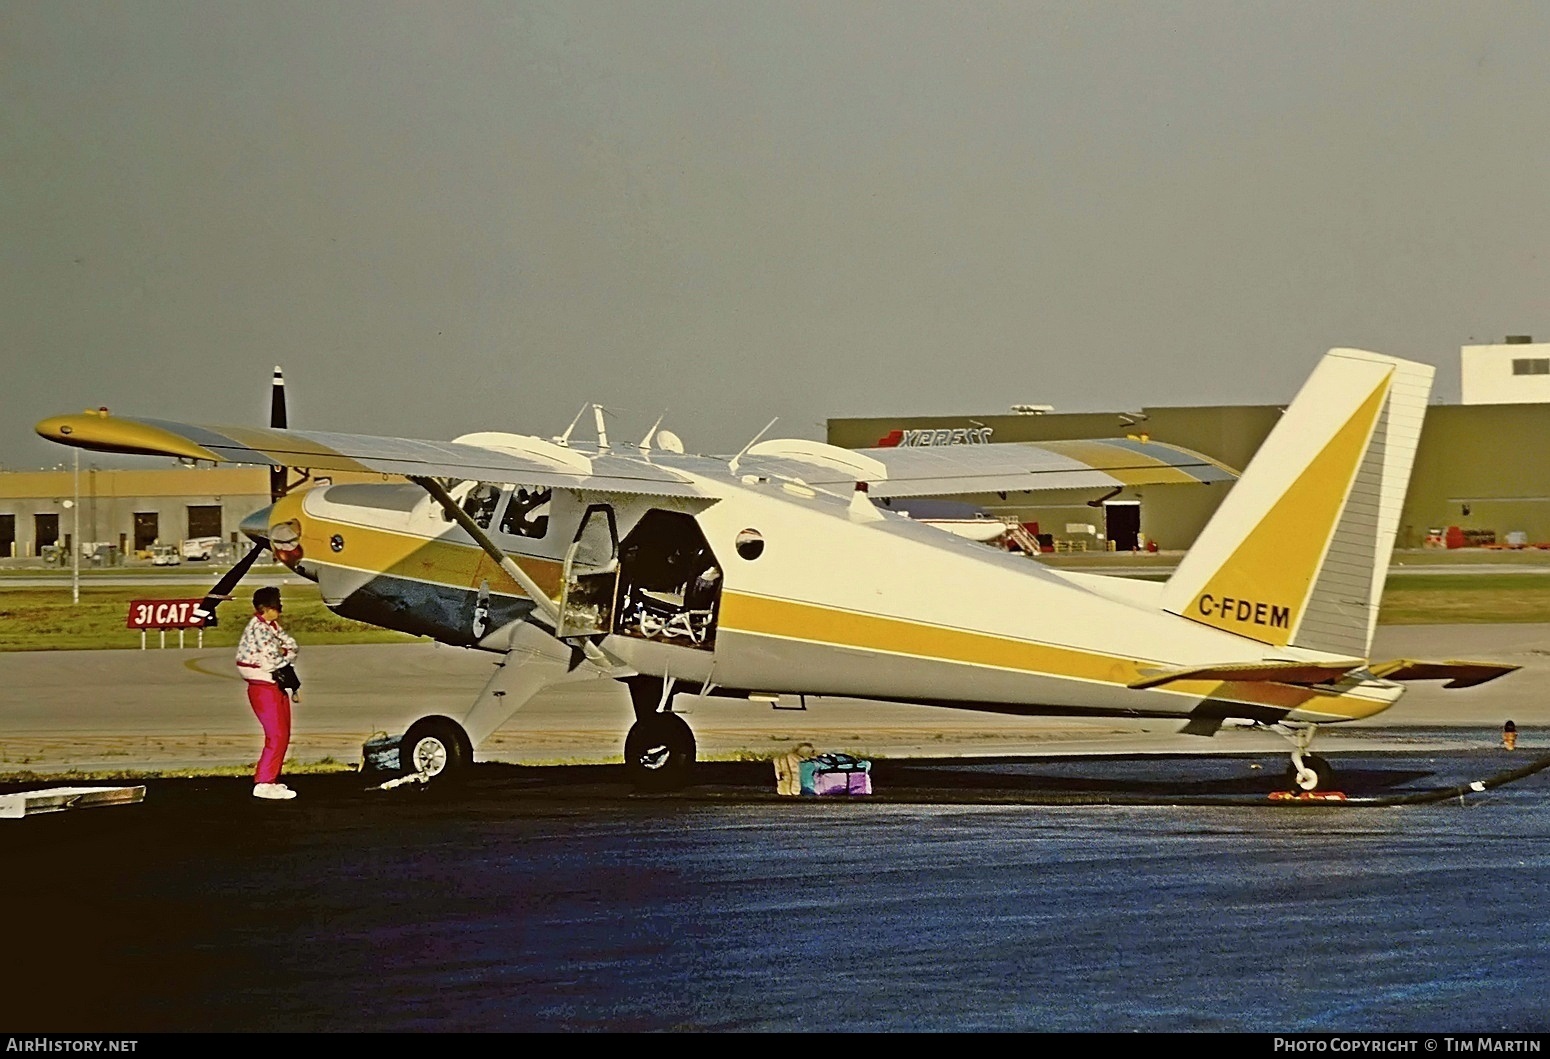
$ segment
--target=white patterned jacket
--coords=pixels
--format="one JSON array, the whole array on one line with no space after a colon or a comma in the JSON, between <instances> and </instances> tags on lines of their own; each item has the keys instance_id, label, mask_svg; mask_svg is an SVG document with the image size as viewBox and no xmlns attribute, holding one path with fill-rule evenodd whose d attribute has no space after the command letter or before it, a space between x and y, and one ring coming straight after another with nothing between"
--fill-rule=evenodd
<instances>
[{"instance_id":1,"label":"white patterned jacket","mask_svg":"<svg viewBox=\"0 0 1550 1059\"><path fill-rule=\"evenodd\" d=\"M274 683L273 671L295 660L299 650L298 643L277 624L266 621L256 614L249 622L240 639L236 654L236 663L239 674L249 682Z\"/></svg>"}]
</instances>

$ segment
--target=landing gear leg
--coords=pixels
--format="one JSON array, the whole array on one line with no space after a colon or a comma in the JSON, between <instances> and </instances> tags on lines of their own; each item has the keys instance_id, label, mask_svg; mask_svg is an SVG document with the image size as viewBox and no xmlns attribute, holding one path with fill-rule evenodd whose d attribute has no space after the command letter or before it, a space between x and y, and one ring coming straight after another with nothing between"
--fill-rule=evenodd
<instances>
[{"instance_id":1,"label":"landing gear leg","mask_svg":"<svg viewBox=\"0 0 1550 1059\"><path fill-rule=\"evenodd\" d=\"M1335 774L1333 768L1326 759L1307 751L1317 730L1317 726L1311 724L1291 729L1290 735L1295 747L1291 754L1291 762L1286 777L1296 790L1306 792L1329 788L1333 783Z\"/></svg>"},{"instance_id":2,"label":"landing gear leg","mask_svg":"<svg viewBox=\"0 0 1550 1059\"><path fill-rule=\"evenodd\" d=\"M690 782L696 756L696 745L693 733L685 721L669 709L673 693L678 690L687 690L661 678L634 676L623 680L628 687L637 719L627 734L624 750L626 773L637 790L656 793L681 789Z\"/></svg>"},{"instance_id":3,"label":"landing gear leg","mask_svg":"<svg viewBox=\"0 0 1550 1059\"><path fill-rule=\"evenodd\" d=\"M440 716L419 719L399 741L384 737L363 745L363 771L386 771L389 751L396 744L400 781L425 783L434 779L441 784L464 773L473 762L474 750L531 698L545 688L568 680L589 679L599 672L590 665L571 667L571 648L531 623L517 623L511 630L508 649L472 706L459 718Z\"/></svg>"}]
</instances>

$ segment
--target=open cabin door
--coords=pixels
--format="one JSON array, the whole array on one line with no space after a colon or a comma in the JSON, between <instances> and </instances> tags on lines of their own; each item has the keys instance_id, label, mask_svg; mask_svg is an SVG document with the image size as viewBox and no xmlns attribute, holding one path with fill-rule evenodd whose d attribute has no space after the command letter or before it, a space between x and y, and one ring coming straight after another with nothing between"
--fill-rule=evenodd
<instances>
[{"instance_id":1,"label":"open cabin door","mask_svg":"<svg viewBox=\"0 0 1550 1059\"><path fill-rule=\"evenodd\" d=\"M720 565L692 514L653 508L645 513L622 543L614 633L707 651L714 650L721 592Z\"/></svg>"},{"instance_id":2,"label":"open cabin door","mask_svg":"<svg viewBox=\"0 0 1550 1059\"><path fill-rule=\"evenodd\" d=\"M565 557L560 604L560 622L556 634L561 637L587 636L609 632L619 569L618 554L619 542L614 511L609 505L595 504L588 506Z\"/></svg>"}]
</instances>

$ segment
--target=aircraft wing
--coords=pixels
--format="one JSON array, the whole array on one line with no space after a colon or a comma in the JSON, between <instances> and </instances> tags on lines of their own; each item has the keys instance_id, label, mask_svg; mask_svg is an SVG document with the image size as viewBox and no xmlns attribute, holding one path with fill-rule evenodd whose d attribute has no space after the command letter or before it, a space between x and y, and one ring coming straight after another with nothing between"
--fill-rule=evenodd
<instances>
[{"instance_id":1,"label":"aircraft wing","mask_svg":"<svg viewBox=\"0 0 1550 1059\"><path fill-rule=\"evenodd\" d=\"M446 442L321 432L188 424L152 419L138 419L89 412L46 419L35 428L41 436L60 443L93 450L252 465L304 467L310 470L367 472L597 490L620 493L686 497L704 496L689 476L634 454L585 453L539 439L515 435L470 435L462 441Z\"/></svg>"},{"instance_id":2,"label":"aircraft wing","mask_svg":"<svg viewBox=\"0 0 1550 1059\"><path fill-rule=\"evenodd\" d=\"M869 494L878 498L925 497L968 493L1086 489L1106 490L1156 484L1224 482L1238 477L1232 469L1198 452L1154 441L1128 438L845 450L813 441L781 440L756 445L740 460L739 473L753 472L800 479L809 485L851 487L858 481L867 481Z\"/></svg>"}]
</instances>

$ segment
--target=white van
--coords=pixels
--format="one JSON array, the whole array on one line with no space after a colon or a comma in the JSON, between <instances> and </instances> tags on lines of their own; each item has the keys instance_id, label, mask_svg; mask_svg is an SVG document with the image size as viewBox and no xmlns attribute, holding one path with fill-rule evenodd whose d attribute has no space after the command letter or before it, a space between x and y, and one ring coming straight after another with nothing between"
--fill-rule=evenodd
<instances>
[{"instance_id":1,"label":"white van","mask_svg":"<svg viewBox=\"0 0 1550 1059\"><path fill-rule=\"evenodd\" d=\"M210 537L192 538L181 541L180 552L182 560L189 561L210 561L222 543L222 538L215 536Z\"/></svg>"}]
</instances>

